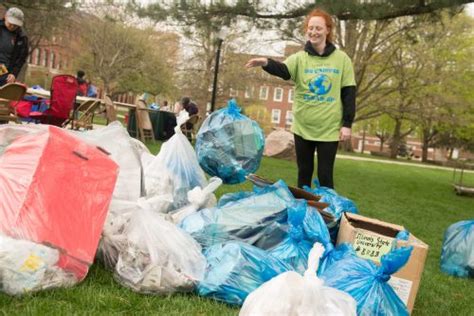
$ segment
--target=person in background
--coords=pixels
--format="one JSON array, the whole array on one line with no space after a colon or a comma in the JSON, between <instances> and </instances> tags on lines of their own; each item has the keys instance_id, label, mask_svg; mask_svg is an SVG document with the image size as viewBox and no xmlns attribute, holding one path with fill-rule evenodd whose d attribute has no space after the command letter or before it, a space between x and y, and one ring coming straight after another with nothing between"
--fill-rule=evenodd
<instances>
[{"instance_id":1,"label":"person in background","mask_svg":"<svg viewBox=\"0 0 474 316\"><path fill-rule=\"evenodd\" d=\"M177 116L182 109L183 111L183 107L180 101L176 101L173 107L173 111Z\"/></svg>"},{"instance_id":2,"label":"person in background","mask_svg":"<svg viewBox=\"0 0 474 316\"><path fill-rule=\"evenodd\" d=\"M170 105L169 107L168 102L169 101L165 100L164 99L163 104L161 108L162 111L170 111Z\"/></svg>"},{"instance_id":3,"label":"person in background","mask_svg":"<svg viewBox=\"0 0 474 316\"><path fill-rule=\"evenodd\" d=\"M244 65L248 68L261 66L266 72L286 80L292 80L295 84L295 98L292 110L293 116L292 132L294 133L298 172L298 187L311 186L311 181L314 169L314 155L316 149L318 160L317 173L321 186L334 188L333 175L334 164L339 141L351 140L351 127L355 116L356 84L352 62L347 54L336 48L333 43L333 37L335 25L331 16L323 10L315 9L306 16L304 29L307 40L303 50L288 57L283 63L269 58L252 58Z\"/></svg>"},{"instance_id":4,"label":"person in background","mask_svg":"<svg viewBox=\"0 0 474 316\"><path fill-rule=\"evenodd\" d=\"M0 86L1 86L7 83L11 83L16 81L19 73L26 61L28 54L28 38L22 27L24 23L24 15L22 11L15 7L8 9L3 20L0 20Z\"/></svg>"},{"instance_id":5,"label":"person in background","mask_svg":"<svg viewBox=\"0 0 474 316\"><path fill-rule=\"evenodd\" d=\"M189 97L183 97L180 102L182 106L182 108L188 112L190 118L193 115L197 115L199 111L198 108L197 104L191 101ZM194 124L190 122L186 122L185 125L186 130L191 131L189 130L193 130L194 126ZM186 136L191 143L192 140L192 135L189 133L187 133Z\"/></svg>"},{"instance_id":6,"label":"person in background","mask_svg":"<svg viewBox=\"0 0 474 316\"><path fill-rule=\"evenodd\" d=\"M94 85L93 85L91 81L89 81L87 91L87 97L96 98L97 98L98 93L97 91L97 87Z\"/></svg>"},{"instance_id":7,"label":"person in background","mask_svg":"<svg viewBox=\"0 0 474 316\"><path fill-rule=\"evenodd\" d=\"M189 114L189 116L196 114L197 114L199 110L198 109L197 104L191 101L189 97L183 97L181 100L181 102L183 109L187 111Z\"/></svg>"},{"instance_id":8,"label":"person in background","mask_svg":"<svg viewBox=\"0 0 474 316\"><path fill-rule=\"evenodd\" d=\"M86 96L87 94L88 88L88 84L85 78L85 72L82 70L78 70L77 73L76 79L78 84L78 90L77 95L80 96Z\"/></svg>"}]
</instances>

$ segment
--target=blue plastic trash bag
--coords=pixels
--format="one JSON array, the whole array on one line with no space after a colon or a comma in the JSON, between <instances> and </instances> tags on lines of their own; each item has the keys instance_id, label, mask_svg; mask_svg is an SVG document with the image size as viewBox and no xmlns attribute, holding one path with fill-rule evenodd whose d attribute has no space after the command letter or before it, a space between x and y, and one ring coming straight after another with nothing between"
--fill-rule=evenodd
<instances>
[{"instance_id":1,"label":"blue plastic trash bag","mask_svg":"<svg viewBox=\"0 0 474 316\"><path fill-rule=\"evenodd\" d=\"M355 203L351 200L343 196L338 194L335 190L326 187L320 186L318 179L316 179L313 181L316 187L315 189L305 188L308 191L314 194L321 196L320 202L328 203L330 205L325 210L329 212L333 215L339 220L341 217L343 212L359 213Z\"/></svg>"},{"instance_id":2,"label":"blue plastic trash bag","mask_svg":"<svg viewBox=\"0 0 474 316\"><path fill-rule=\"evenodd\" d=\"M314 194L321 196L320 202L328 203L329 205L325 210L333 215L336 219L338 224L330 228L330 233L332 241L335 242L337 238L337 234L339 229L339 222L343 212L359 213L355 203L351 200L338 194L335 190L327 187L320 186L318 179L316 179L313 181L316 187L312 189L308 187L304 187L305 190Z\"/></svg>"},{"instance_id":3,"label":"blue plastic trash bag","mask_svg":"<svg viewBox=\"0 0 474 316\"><path fill-rule=\"evenodd\" d=\"M264 135L262 130L256 122L241 114L235 99L228 101L228 106L211 114L203 123L197 135L196 144L196 151L199 162L204 171L210 175L219 177L227 184L234 184L243 182L247 174L255 172L259 167L263 152L264 146Z\"/></svg>"},{"instance_id":4,"label":"blue plastic trash bag","mask_svg":"<svg viewBox=\"0 0 474 316\"><path fill-rule=\"evenodd\" d=\"M247 197L224 205L219 207L204 209L188 216L180 223L180 227L190 234L205 248L215 244L231 240L237 240L252 244L260 248L265 249L271 248L280 242L285 237L286 233L278 227L287 222L287 205L294 200L293 196L284 182L280 180L273 185L265 188L254 194Z\"/></svg>"},{"instance_id":5,"label":"blue plastic trash bag","mask_svg":"<svg viewBox=\"0 0 474 316\"><path fill-rule=\"evenodd\" d=\"M382 256L380 267L371 261L359 258L356 256L348 256L343 259L336 262L330 266L321 274L321 278L325 281L325 286L330 286L349 293L357 302L357 309L358 315L409 315L407 308L395 292L391 286L387 283L391 276L407 263L414 247L409 246L393 250L387 254Z\"/></svg>"},{"instance_id":6,"label":"blue plastic trash bag","mask_svg":"<svg viewBox=\"0 0 474 316\"><path fill-rule=\"evenodd\" d=\"M304 273L307 268L308 255L314 243L305 238L304 226L303 222L307 211L307 203L303 200L295 200L288 209L288 231L287 235L283 241L270 251L270 254L277 258L278 258L290 265L292 269L300 273Z\"/></svg>"},{"instance_id":7,"label":"blue plastic trash bag","mask_svg":"<svg viewBox=\"0 0 474 316\"><path fill-rule=\"evenodd\" d=\"M334 261L332 253L335 248L331 242L328 229L321 215L315 208L308 206L306 200L294 200L287 210L288 216L288 223L286 226L280 225L282 230L286 230L286 238L269 252L274 256L289 264L295 271L302 273L307 269L307 265L308 255L314 243L319 242L324 246L325 250L320 263L320 267L325 267Z\"/></svg>"},{"instance_id":8,"label":"blue plastic trash bag","mask_svg":"<svg viewBox=\"0 0 474 316\"><path fill-rule=\"evenodd\" d=\"M355 252L350 244L341 244L336 249L331 241L331 237L328 228L319 212L316 209L309 207L304 220L304 231L307 239L313 242L319 242L324 246L325 250L323 255L321 258L318 270L318 274L322 273L331 265L337 261L342 259L348 256L355 255Z\"/></svg>"},{"instance_id":9,"label":"blue plastic trash bag","mask_svg":"<svg viewBox=\"0 0 474 316\"><path fill-rule=\"evenodd\" d=\"M231 304L236 304L241 305L244 301L248 294L256 289L265 282L282 273L291 270L286 264L270 255L265 251L244 243L236 242L229 242L224 244L218 244L211 247L204 253L207 260L207 264L204 278L198 285L198 291L199 295L213 298Z\"/></svg>"},{"instance_id":10,"label":"blue plastic trash bag","mask_svg":"<svg viewBox=\"0 0 474 316\"><path fill-rule=\"evenodd\" d=\"M221 207L227 204L228 203L234 202L248 197L256 193L252 192L242 191L243 192L228 193L223 195L219 200L217 206L220 207Z\"/></svg>"},{"instance_id":11,"label":"blue plastic trash bag","mask_svg":"<svg viewBox=\"0 0 474 316\"><path fill-rule=\"evenodd\" d=\"M441 256L441 270L448 274L459 277L469 277L474 278L474 220L468 220L455 223L448 228L445 233Z\"/></svg>"}]
</instances>

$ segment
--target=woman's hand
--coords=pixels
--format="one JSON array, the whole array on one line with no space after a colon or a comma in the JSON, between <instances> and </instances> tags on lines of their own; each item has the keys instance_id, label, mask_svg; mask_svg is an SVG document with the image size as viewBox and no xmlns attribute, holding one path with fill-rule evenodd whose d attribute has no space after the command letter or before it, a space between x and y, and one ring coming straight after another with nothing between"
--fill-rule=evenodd
<instances>
[{"instance_id":1,"label":"woman's hand","mask_svg":"<svg viewBox=\"0 0 474 316\"><path fill-rule=\"evenodd\" d=\"M345 127L341 127L339 135L339 140L342 141L350 140L351 138L351 128Z\"/></svg>"},{"instance_id":2,"label":"woman's hand","mask_svg":"<svg viewBox=\"0 0 474 316\"><path fill-rule=\"evenodd\" d=\"M268 64L268 59L266 58L252 58L254 59L250 59L245 65L246 68L250 68L254 67L265 66Z\"/></svg>"}]
</instances>

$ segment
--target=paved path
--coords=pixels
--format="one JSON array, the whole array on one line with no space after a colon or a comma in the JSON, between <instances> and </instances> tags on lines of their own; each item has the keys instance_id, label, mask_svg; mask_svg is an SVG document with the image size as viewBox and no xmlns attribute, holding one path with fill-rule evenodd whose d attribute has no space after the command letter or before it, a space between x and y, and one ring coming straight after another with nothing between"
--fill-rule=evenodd
<instances>
[{"instance_id":1,"label":"paved path","mask_svg":"<svg viewBox=\"0 0 474 316\"><path fill-rule=\"evenodd\" d=\"M337 154L336 158L345 159L355 160L362 161L375 162L388 164L392 164L409 166L422 168L435 169L445 170L453 172L453 168L451 167L436 166L427 164L419 163L414 163L397 161L369 158L354 156L349 155ZM464 170L465 173L474 173L474 170Z\"/></svg>"}]
</instances>

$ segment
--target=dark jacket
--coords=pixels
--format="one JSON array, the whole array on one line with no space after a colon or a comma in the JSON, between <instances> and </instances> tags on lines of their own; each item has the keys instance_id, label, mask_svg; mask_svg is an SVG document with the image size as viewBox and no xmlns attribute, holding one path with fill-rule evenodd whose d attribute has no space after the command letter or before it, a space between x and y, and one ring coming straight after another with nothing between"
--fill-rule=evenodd
<instances>
[{"instance_id":1,"label":"dark jacket","mask_svg":"<svg viewBox=\"0 0 474 316\"><path fill-rule=\"evenodd\" d=\"M20 27L15 30L16 37L14 47L11 58L10 62L7 66L8 71L17 77L21 69L26 61L28 54L28 38L26 34L21 27ZM5 20L0 20L0 27L5 27Z\"/></svg>"}]
</instances>

